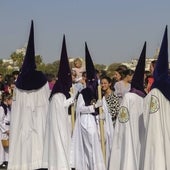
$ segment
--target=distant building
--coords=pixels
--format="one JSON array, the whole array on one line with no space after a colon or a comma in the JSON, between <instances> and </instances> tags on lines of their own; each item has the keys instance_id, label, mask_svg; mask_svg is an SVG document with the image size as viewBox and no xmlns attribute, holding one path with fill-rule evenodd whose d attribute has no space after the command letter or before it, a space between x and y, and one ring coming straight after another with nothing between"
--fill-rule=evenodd
<instances>
[{"instance_id":1,"label":"distant building","mask_svg":"<svg viewBox=\"0 0 170 170\"><path fill-rule=\"evenodd\" d=\"M2 59L2 61L4 64L8 64L12 65L13 64L13 60L11 59Z\"/></svg>"},{"instance_id":2,"label":"distant building","mask_svg":"<svg viewBox=\"0 0 170 170\"><path fill-rule=\"evenodd\" d=\"M24 55L22 56L25 56L26 50L26 46L22 47L24 48L16 49L15 53L16 52L17 54L21 54L20 53Z\"/></svg>"},{"instance_id":3,"label":"distant building","mask_svg":"<svg viewBox=\"0 0 170 170\"><path fill-rule=\"evenodd\" d=\"M151 58L146 58L146 62L145 69L147 71L149 71L150 65L150 63L154 60L156 60L159 54L160 49L158 48L157 48L153 57ZM127 66L129 68L133 70L135 70L138 60L139 59L133 59L129 62L123 62L122 64ZM170 67L170 64L169 65Z\"/></svg>"},{"instance_id":4,"label":"distant building","mask_svg":"<svg viewBox=\"0 0 170 170\"><path fill-rule=\"evenodd\" d=\"M123 62L122 64L127 66L129 68L133 70L135 70L136 66L138 62L138 59L133 59L129 62ZM146 61L145 70L149 71L150 65L151 62L157 58L146 58Z\"/></svg>"}]
</instances>

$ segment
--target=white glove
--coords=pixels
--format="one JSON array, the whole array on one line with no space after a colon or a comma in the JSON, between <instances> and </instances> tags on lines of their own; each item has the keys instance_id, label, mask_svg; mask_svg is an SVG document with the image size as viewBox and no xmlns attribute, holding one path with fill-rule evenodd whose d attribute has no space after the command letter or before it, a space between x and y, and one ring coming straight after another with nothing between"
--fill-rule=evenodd
<instances>
[{"instance_id":1,"label":"white glove","mask_svg":"<svg viewBox=\"0 0 170 170\"><path fill-rule=\"evenodd\" d=\"M94 105L96 109L97 108L98 108L102 106L103 104L102 100L97 100L96 104Z\"/></svg>"},{"instance_id":2,"label":"white glove","mask_svg":"<svg viewBox=\"0 0 170 170\"><path fill-rule=\"evenodd\" d=\"M74 103L74 99L75 98L71 97L64 102L64 107L68 107Z\"/></svg>"}]
</instances>

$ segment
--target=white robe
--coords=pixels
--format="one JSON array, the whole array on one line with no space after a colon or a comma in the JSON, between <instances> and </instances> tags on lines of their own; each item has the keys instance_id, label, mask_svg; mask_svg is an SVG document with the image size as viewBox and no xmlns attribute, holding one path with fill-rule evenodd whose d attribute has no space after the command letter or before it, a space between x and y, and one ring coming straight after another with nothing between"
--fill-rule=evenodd
<instances>
[{"instance_id":1,"label":"white robe","mask_svg":"<svg viewBox=\"0 0 170 170\"><path fill-rule=\"evenodd\" d=\"M113 138L114 131L113 124L112 120L111 115L108 110L107 102L106 101L104 96L103 99L103 105L102 109L103 108L104 124L105 141L106 153L106 169L108 169L110 160L111 152L112 148Z\"/></svg>"},{"instance_id":2,"label":"white robe","mask_svg":"<svg viewBox=\"0 0 170 170\"><path fill-rule=\"evenodd\" d=\"M16 88L14 94L15 94L14 99L12 104L11 117L10 133L9 142L10 147L9 148L9 155L8 170L29 170L38 169L42 167L43 146L44 144L45 127L48 108L49 100L49 96L50 92L48 82L44 86L37 90L27 91Z\"/></svg>"},{"instance_id":3,"label":"white robe","mask_svg":"<svg viewBox=\"0 0 170 170\"><path fill-rule=\"evenodd\" d=\"M146 130L146 143L144 157L141 158L141 163L142 161L143 165L140 170L169 170L170 168L170 101L166 99L164 95L157 89L152 89L149 94L149 99L147 96L146 100L148 101L147 104L149 107L149 112L147 108L144 112L146 119L145 118Z\"/></svg>"},{"instance_id":4,"label":"white robe","mask_svg":"<svg viewBox=\"0 0 170 170\"><path fill-rule=\"evenodd\" d=\"M98 131L98 126L96 118L96 116L94 116L90 113L94 113L94 109L92 105L88 106L85 106L85 105L82 94L80 94L78 98L77 103L76 113L77 115L74 129L73 134L71 146L71 159L70 161L71 167L76 169L77 170L106 170L105 166L101 148L100 139Z\"/></svg>"},{"instance_id":5,"label":"white robe","mask_svg":"<svg viewBox=\"0 0 170 170\"><path fill-rule=\"evenodd\" d=\"M0 107L0 140L4 139L8 139L10 137L5 133L8 129L9 131L9 125L6 125L6 123L10 123L10 113L9 109L7 109L7 113L5 116L5 112L3 107L1 105ZM8 161L9 148L8 150L8 148L4 148L1 141L0 142L0 163L1 165L4 161Z\"/></svg>"},{"instance_id":6,"label":"white robe","mask_svg":"<svg viewBox=\"0 0 170 170\"><path fill-rule=\"evenodd\" d=\"M143 98L138 95L136 95L138 94L127 92L123 98L120 108L118 116L116 121L113 140L112 150L110 164L110 170L138 170L139 168L140 151L141 145L141 137L143 137L145 131L144 130L144 125L142 116L143 110Z\"/></svg>"},{"instance_id":7,"label":"white robe","mask_svg":"<svg viewBox=\"0 0 170 170\"><path fill-rule=\"evenodd\" d=\"M45 143L44 147L43 166L44 168L48 168L48 170L70 170L70 164L69 158L70 152L71 132L71 125L69 120L68 111L68 107L65 107L64 104L66 100L66 98L64 94L60 93L56 93L52 98L50 102L48 116L46 128Z\"/></svg>"}]
</instances>

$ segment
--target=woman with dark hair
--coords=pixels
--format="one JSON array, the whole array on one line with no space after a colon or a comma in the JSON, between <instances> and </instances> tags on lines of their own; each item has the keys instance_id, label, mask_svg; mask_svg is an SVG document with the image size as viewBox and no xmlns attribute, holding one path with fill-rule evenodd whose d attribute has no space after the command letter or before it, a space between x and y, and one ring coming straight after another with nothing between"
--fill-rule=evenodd
<instances>
[{"instance_id":1,"label":"woman with dark hair","mask_svg":"<svg viewBox=\"0 0 170 170\"><path fill-rule=\"evenodd\" d=\"M122 77L123 71L127 70L129 68L125 65L119 65L118 67L114 72L113 78L115 82L122 80Z\"/></svg>"},{"instance_id":2,"label":"woman with dark hair","mask_svg":"<svg viewBox=\"0 0 170 170\"><path fill-rule=\"evenodd\" d=\"M128 70L124 70L122 73L122 80L115 83L114 87L115 89L115 94L118 95L120 103L121 103L123 97L125 93L129 91L131 86L131 83L130 85L134 72L134 71L130 69L126 69Z\"/></svg>"},{"instance_id":3,"label":"woman with dark hair","mask_svg":"<svg viewBox=\"0 0 170 170\"><path fill-rule=\"evenodd\" d=\"M105 76L101 78L101 86L104 96L105 101L106 99L106 105L107 103L108 110L111 116L113 122L113 126L115 123L116 117L118 113L119 107L119 100L118 96L114 94L114 92L112 88L113 88L112 85L112 81L110 77L106 76Z\"/></svg>"},{"instance_id":4,"label":"woman with dark hair","mask_svg":"<svg viewBox=\"0 0 170 170\"><path fill-rule=\"evenodd\" d=\"M107 76L103 76L101 79L101 87L104 95L103 98L103 105L102 107L104 116L105 116L104 124L105 126L104 130L105 134L106 148L106 168L108 169L110 158L112 148L113 136L114 128L116 119L119 109L119 98L115 95L113 90L112 89L112 82L111 78Z\"/></svg>"}]
</instances>

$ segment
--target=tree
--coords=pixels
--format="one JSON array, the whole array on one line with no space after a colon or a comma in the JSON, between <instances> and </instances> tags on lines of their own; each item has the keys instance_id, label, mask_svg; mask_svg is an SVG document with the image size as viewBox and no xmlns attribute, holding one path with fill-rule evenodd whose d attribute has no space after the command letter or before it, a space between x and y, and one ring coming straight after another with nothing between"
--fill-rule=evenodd
<instances>
[{"instance_id":1,"label":"tree","mask_svg":"<svg viewBox=\"0 0 170 170\"><path fill-rule=\"evenodd\" d=\"M10 57L13 61L13 66L18 66L20 68L21 67L23 62L24 56L22 52L18 53L14 52L10 55Z\"/></svg>"},{"instance_id":2,"label":"tree","mask_svg":"<svg viewBox=\"0 0 170 170\"><path fill-rule=\"evenodd\" d=\"M107 66L102 64L95 64L95 68L99 71L106 70L107 68Z\"/></svg>"},{"instance_id":3,"label":"tree","mask_svg":"<svg viewBox=\"0 0 170 170\"><path fill-rule=\"evenodd\" d=\"M112 64L108 66L107 73L109 77L113 77L114 72L119 65L121 65L121 63L112 63Z\"/></svg>"},{"instance_id":4,"label":"tree","mask_svg":"<svg viewBox=\"0 0 170 170\"><path fill-rule=\"evenodd\" d=\"M46 75L47 73L50 74L57 75L59 67L59 65L60 61L58 60L59 61L54 61L56 62L46 64L46 66L43 62L42 64L37 66L37 70L39 70L45 73Z\"/></svg>"},{"instance_id":5,"label":"tree","mask_svg":"<svg viewBox=\"0 0 170 170\"><path fill-rule=\"evenodd\" d=\"M40 55L36 55L35 58L36 65L41 65L43 62L42 57Z\"/></svg>"}]
</instances>

